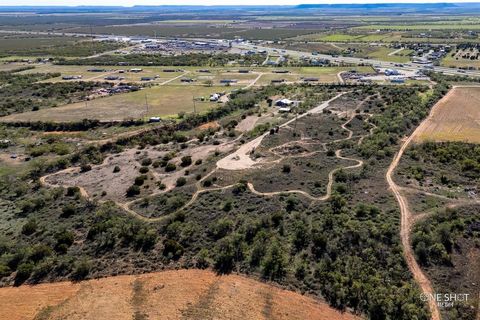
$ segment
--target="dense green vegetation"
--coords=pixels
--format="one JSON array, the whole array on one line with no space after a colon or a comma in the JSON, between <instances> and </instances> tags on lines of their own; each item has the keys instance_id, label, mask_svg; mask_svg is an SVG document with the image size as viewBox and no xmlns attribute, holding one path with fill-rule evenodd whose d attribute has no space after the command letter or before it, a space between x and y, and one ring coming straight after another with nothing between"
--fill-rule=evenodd
<instances>
[{"instance_id":1,"label":"dense green vegetation","mask_svg":"<svg viewBox=\"0 0 480 320\"><path fill-rule=\"evenodd\" d=\"M100 163L106 156L131 146L154 145L171 142L181 144L190 138L181 130L189 130L200 124L254 108L257 103L272 96L294 92L305 94L305 106L316 104L315 96L325 99L341 90L344 86L290 86L286 85L247 90L235 93L225 105L201 115L187 115L178 123L165 124L156 129L100 146L90 146L72 155L60 156L48 162L34 162L24 175L3 175L0 194L2 201L8 204L3 210L12 217L15 227L4 237L0 262L4 282L32 282L56 279L93 277L118 273L120 265L132 265L136 273L157 270L167 265L204 268L211 267L223 274L235 270L251 274L324 297L330 304L340 309L351 308L373 319L427 319L428 311L418 300L419 291L407 270L398 235L398 212L395 201L385 191L384 171L397 147L399 138L413 129L444 90L440 83L430 95L431 99L421 99L419 92L427 90L422 87L397 87L365 86L351 87L350 100L359 101L370 95L362 110L373 114L370 120L378 126L373 135L365 140L365 145L343 144L344 153L354 157L366 157L368 164L364 169L353 172L339 172L334 185L335 193L329 201L312 204L300 196L260 197L249 192L243 180L224 192L209 192L201 195L193 205L156 223L141 222L110 203L103 204L87 201L80 197L77 189L44 189L35 182L42 174L79 164L84 172L91 169L90 163ZM172 212L181 207L188 198L174 195L150 200L154 207ZM377 185L369 196L371 205L364 205L364 185L373 181ZM177 189L188 188L191 179L177 179ZM155 163L151 160L142 159L140 171ZM135 197L140 190L136 180L130 193ZM181 165L192 166L191 159L184 158ZM139 174L138 184L145 184L144 174ZM282 174L294 174L292 168ZM121 167L111 169L122 173ZM330 150L339 147L332 143ZM327 129L323 134L330 138Z\"/></svg>"},{"instance_id":2,"label":"dense green vegetation","mask_svg":"<svg viewBox=\"0 0 480 320\"><path fill-rule=\"evenodd\" d=\"M432 278L437 291L446 292L459 292L471 295L467 302L456 302L453 307L443 309L443 315L445 319L475 319L476 299L479 290L474 287L479 274L478 258L480 254L480 218L478 206L467 206L456 209L449 209L439 212L418 224L413 231L412 238L412 244L418 261Z\"/></svg>"},{"instance_id":3,"label":"dense green vegetation","mask_svg":"<svg viewBox=\"0 0 480 320\"><path fill-rule=\"evenodd\" d=\"M208 66L212 67L217 66L224 66L233 61L243 66L260 65L265 59L264 55L257 54L253 55L227 54L215 54L192 53L188 54L171 56L167 55L132 54L126 55L104 55L95 58L77 59L60 59L56 61L57 64L74 65L139 65L144 66L148 65L165 66Z\"/></svg>"},{"instance_id":4,"label":"dense green vegetation","mask_svg":"<svg viewBox=\"0 0 480 320\"><path fill-rule=\"evenodd\" d=\"M0 116L28 111L34 111L43 108L55 107L59 105L83 100L87 96L95 89L112 87L111 83L89 82L61 82L55 83L39 82L53 77L57 77L61 74L55 73L43 73L21 74L14 72L0 72L0 95L2 99L0 102Z\"/></svg>"},{"instance_id":5,"label":"dense green vegetation","mask_svg":"<svg viewBox=\"0 0 480 320\"><path fill-rule=\"evenodd\" d=\"M0 56L25 56L29 57L33 56L60 57L80 57L93 55L103 52L117 49L126 45L124 44L111 41L79 41L72 38L54 37L47 37L43 38L39 37L33 37L15 35L1 38L0 39Z\"/></svg>"},{"instance_id":6,"label":"dense green vegetation","mask_svg":"<svg viewBox=\"0 0 480 320\"><path fill-rule=\"evenodd\" d=\"M423 184L428 180L431 183L448 186L450 188L465 188L476 185L480 180L480 146L473 144L461 143L457 142L441 143L427 142L422 144L413 146L407 151L406 155L410 158L404 166L404 168L400 173L415 179Z\"/></svg>"}]
</instances>

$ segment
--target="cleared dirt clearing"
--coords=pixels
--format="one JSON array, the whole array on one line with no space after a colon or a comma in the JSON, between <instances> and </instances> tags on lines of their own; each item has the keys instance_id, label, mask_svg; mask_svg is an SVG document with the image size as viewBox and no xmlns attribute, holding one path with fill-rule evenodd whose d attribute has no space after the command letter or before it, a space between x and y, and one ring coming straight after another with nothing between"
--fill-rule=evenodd
<instances>
[{"instance_id":1,"label":"cleared dirt clearing","mask_svg":"<svg viewBox=\"0 0 480 320\"><path fill-rule=\"evenodd\" d=\"M86 281L74 284L67 282L0 289L0 319L32 319L36 316L41 319L141 319L295 319L316 319L320 320L359 319L348 313L342 313L315 299L237 275L217 276L212 271L196 270L180 270L147 274L136 276L120 276Z\"/></svg>"},{"instance_id":2,"label":"cleared dirt clearing","mask_svg":"<svg viewBox=\"0 0 480 320\"><path fill-rule=\"evenodd\" d=\"M480 143L480 87L455 87L436 105L429 119L419 131L414 139L416 142L429 141L455 141L476 143Z\"/></svg>"}]
</instances>

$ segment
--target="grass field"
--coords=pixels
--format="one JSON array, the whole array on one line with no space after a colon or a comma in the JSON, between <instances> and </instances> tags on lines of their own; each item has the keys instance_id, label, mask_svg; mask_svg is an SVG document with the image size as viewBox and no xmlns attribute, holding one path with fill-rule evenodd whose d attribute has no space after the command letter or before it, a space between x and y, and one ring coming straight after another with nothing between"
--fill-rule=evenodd
<instances>
[{"instance_id":1,"label":"grass field","mask_svg":"<svg viewBox=\"0 0 480 320\"><path fill-rule=\"evenodd\" d=\"M0 71L10 71L30 66L26 63L0 63Z\"/></svg>"},{"instance_id":2,"label":"grass field","mask_svg":"<svg viewBox=\"0 0 480 320\"><path fill-rule=\"evenodd\" d=\"M91 119L108 120L120 120L132 118L141 118L145 116L170 116L178 114L180 112L193 112L193 98L208 97L211 93L226 91L226 87L218 87L190 86L186 91L184 86L169 85L167 86L157 86L134 92L109 96L92 100L86 106L85 102L71 104L48 110L48 109L12 115L2 118L7 121L54 121L61 122L76 121L87 118ZM196 111L201 112L216 106L218 103L196 101ZM148 106L148 114L146 109L145 96L147 96Z\"/></svg>"},{"instance_id":3,"label":"grass field","mask_svg":"<svg viewBox=\"0 0 480 320\"><path fill-rule=\"evenodd\" d=\"M318 33L312 33L304 35L300 35L288 40L299 41L337 42L342 43L359 43L382 42L386 43L397 42L403 42L408 43L412 42L447 43L460 43L468 41L468 40L461 38L444 38L416 37L406 32L406 30L424 30L422 29L410 29L406 28L397 30L395 29L381 29L375 28L369 29L351 29L351 33L338 33L334 34ZM440 31L444 29L432 29ZM382 30L379 32L375 31L377 30Z\"/></svg>"},{"instance_id":4,"label":"grass field","mask_svg":"<svg viewBox=\"0 0 480 320\"><path fill-rule=\"evenodd\" d=\"M378 47L377 49L369 53L368 54L368 58L378 59L378 60L395 62L402 63L409 62L410 60L408 56L403 55L392 54L394 55L388 55L391 53L395 51L395 50L390 48L384 47ZM399 52L399 54L403 53Z\"/></svg>"},{"instance_id":5,"label":"grass field","mask_svg":"<svg viewBox=\"0 0 480 320\"><path fill-rule=\"evenodd\" d=\"M6 121L53 121L60 122L77 121L82 119L119 120L149 116L174 116L181 112L193 112L193 98L205 97L207 101L211 93L225 92L250 85L256 80L255 86L268 85L274 79L284 79L288 82L301 82L303 77L315 77L319 79L319 83L327 83L338 82L337 74L342 71L355 70L362 72L373 72L372 67L364 67L297 67L281 68L288 70L287 74L272 73L274 69L265 67L249 68L250 73L239 73L237 68L210 68L210 73L200 73L198 67L188 67L183 69L185 73L162 73L162 70L170 67L145 67L139 74L127 72L120 75L127 77L124 81L138 81L141 76L157 74L161 77L151 83L158 84L139 91L97 98L86 103L82 102L37 111L11 115L0 119ZM24 73L41 72L59 72L63 74L77 74L84 75L82 80L103 81L104 77L109 74L119 75L114 69L103 73L88 72L89 66L72 66L40 65L35 69L23 71ZM217 106L217 103L206 101L196 101L196 112L202 112ZM228 87L220 84L220 79L234 79L239 81ZM194 83L183 83L179 80L184 77L194 79ZM64 81L59 77L50 80L54 81ZM207 81L212 81L211 86L205 86ZM148 114L145 100L147 95L148 107Z\"/></svg>"},{"instance_id":6,"label":"grass field","mask_svg":"<svg viewBox=\"0 0 480 320\"><path fill-rule=\"evenodd\" d=\"M480 87L459 87L453 89L435 108L431 116L416 137L416 141L456 141L476 143L480 143Z\"/></svg>"},{"instance_id":7,"label":"grass field","mask_svg":"<svg viewBox=\"0 0 480 320\"><path fill-rule=\"evenodd\" d=\"M467 67L465 68L472 67L479 68L480 66L480 60L475 60L465 59L460 56L461 55L451 56L451 54L446 55L441 61L441 65L447 67L451 67L462 68Z\"/></svg>"},{"instance_id":8,"label":"grass field","mask_svg":"<svg viewBox=\"0 0 480 320\"><path fill-rule=\"evenodd\" d=\"M355 27L352 29L359 30L397 30L401 31L410 30L480 30L480 24L473 24L450 22L452 23L436 23L416 24L394 25L396 24L388 25L384 24L380 25L370 25Z\"/></svg>"},{"instance_id":9,"label":"grass field","mask_svg":"<svg viewBox=\"0 0 480 320\"><path fill-rule=\"evenodd\" d=\"M176 67L147 67L139 66L143 71L136 73L127 71L138 67L114 67L108 66L104 67L92 66L57 65L47 64L40 64L35 66L35 69L23 71L24 74L35 73L57 72L61 74L61 76L47 80L48 82L71 81L69 80L62 80L62 76L73 75L82 75L82 81L105 81L104 77L111 76L125 77L124 82L141 82L141 77L153 77L158 76L158 78L150 82L160 83L178 76L184 72L163 72L164 69L179 69ZM93 68L106 70L103 72L90 72L88 70ZM123 70L127 72L124 73L119 73L118 70Z\"/></svg>"}]
</instances>

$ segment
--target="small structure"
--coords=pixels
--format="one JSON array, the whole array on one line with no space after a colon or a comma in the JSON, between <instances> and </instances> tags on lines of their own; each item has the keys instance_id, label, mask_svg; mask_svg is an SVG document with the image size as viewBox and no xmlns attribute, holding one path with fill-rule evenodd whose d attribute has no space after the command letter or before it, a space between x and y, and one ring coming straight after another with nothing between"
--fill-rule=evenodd
<instances>
[{"instance_id":1,"label":"small structure","mask_svg":"<svg viewBox=\"0 0 480 320\"><path fill-rule=\"evenodd\" d=\"M386 69L384 73L385 73L386 76L390 76L399 75L401 74L398 70L394 69Z\"/></svg>"},{"instance_id":2,"label":"small structure","mask_svg":"<svg viewBox=\"0 0 480 320\"><path fill-rule=\"evenodd\" d=\"M82 75L66 75L68 76L64 76L63 75L62 80L74 80L81 79L82 77Z\"/></svg>"},{"instance_id":3,"label":"small structure","mask_svg":"<svg viewBox=\"0 0 480 320\"><path fill-rule=\"evenodd\" d=\"M319 80L319 78L304 78L303 81L306 82L318 82Z\"/></svg>"},{"instance_id":4,"label":"small structure","mask_svg":"<svg viewBox=\"0 0 480 320\"><path fill-rule=\"evenodd\" d=\"M106 70L104 69L96 68L92 68L87 70L89 72L106 72Z\"/></svg>"},{"instance_id":5,"label":"small structure","mask_svg":"<svg viewBox=\"0 0 480 320\"><path fill-rule=\"evenodd\" d=\"M389 81L392 83L405 83L405 79L404 78L396 77L397 78L393 78Z\"/></svg>"},{"instance_id":6,"label":"small structure","mask_svg":"<svg viewBox=\"0 0 480 320\"><path fill-rule=\"evenodd\" d=\"M129 70L131 71L129 72L138 73L144 71L140 68L133 68Z\"/></svg>"},{"instance_id":7,"label":"small structure","mask_svg":"<svg viewBox=\"0 0 480 320\"><path fill-rule=\"evenodd\" d=\"M287 70L273 70L272 73L283 74L289 73L289 71Z\"/></svg>"},{"instance_id":8,"label":"small structure","mask_svg":"<svg viewBox=\"0 0 480 320\"><path fill-rule=\"evenodd\" d=\"M221 82L219 83L226 84L237 83L238 80L234 79L223 79L219 81Z\"/></svg>"},{"instance_id":9,"label":"small structure","mask_svg":"<svg viewBox=\"0 0 480 320\"><path fill-rule=\"evenodd\" d=\"M200 73L210 73L210 70L206 69L201 69L197 71Z\"/></svg>"},{"instance_id":10,"label":"small structure","mask_svg":"<svg viewBox=\"0 0 480 320\"><path fill-rule=\"evenodd\" d=\"M272 85L273 84L278 83L284 83L285 81L285 79L275 79L271 80Z\"/></svg>"},{"instance_id":11,"label":"small structure","mask_svg":"<svg viewBox=\"0 0 480 320\"><path fill-rule=\"evenodd\" d=\"M151 81L155 79L154 77L141 77L141 81Z\"/></svg>"},{"instance_id":12,"label":"small structure","mask_svg":"<svg viewBox=\"0 0 480 320\"><path fill-rule=\"evenodd\" d=\"M250 71L246 69L241 69L237 71L240 73L249 73Z\"/></svg>"},{"instance_id":13,"label":"small structure","mask_svg":"<svg viewBox=\"0 0 480 320\"><path fill-rule=\"evenodd\" d=\"M291 112L291 107L282 107L278 109L280 113L287 113Z\"/></svg>"},{"instance_id":14,"label":"small structure","mask_svg":"<svg viewBox=\"0 0 480 320\"><path fill-rule=\"evenodd\" d=\"M289 107L293 105L294 105L294 101L285 98L283 99L278 100L275 102L275 106L280 107Z\"/></svg>"},{"instance_id":15,"label":"small structure","mask_svg":"<svg viewBox=\"0 0 480 320\"><path fill-rule=\"evenodd\" d=\"M149 120L150 123L159 122L161 121L160 117L150 117Z\"/></svg>"},{"instance_id":16,"label":"small structure","mask_svg":"<svg viewBox=\"0 0 480 320\"><path fill-rule=\"evenodd\" d=\"M190 78L182 78L180 81L184 83L191 83L195 81L194 79Z\"/></svg>"},{"instance_id":17,"label":"small structure","mask_svg":"<svg viewBox=\"0 0 480 320\"><path fill-rule=\"evenodd\" d=\"M120 80L120 77L116 76L108 76L103 79L108 80L112 81L115 80Z\"/></svg>"},{"instance_id":18,"label":"small structure","mask_svg":"<svg viewBox=\"0 0 480 320\"><path fill-rule=\"evenodd\" d=\"M211 102L215 102L219 100L221 96L220 94L216 93L215 93L211 95L209 99Z\"/></svg>"}]
</instances>

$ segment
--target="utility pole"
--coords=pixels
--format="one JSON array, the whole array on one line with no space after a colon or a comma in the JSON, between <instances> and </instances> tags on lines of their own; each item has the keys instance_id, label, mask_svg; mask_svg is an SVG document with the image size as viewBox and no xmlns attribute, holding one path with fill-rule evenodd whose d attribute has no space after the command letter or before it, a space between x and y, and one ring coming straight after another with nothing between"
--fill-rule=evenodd
<instances>
[{"instance_id":1,"label":"utility pole","mask_svg":"<svg viewBox=\"0 0 480 320\"><path fill-rule=\"evenodd\" d=\"M91 43L91 50L93 55L97 54L96 53L94 50L94 45L93 30L92 25L90 25L90 29Z\"/></svg>"},{"instance_id":2,"label":"utility pole","mask_svg":"<svg viewBox=\"0 0 480 320\"><path fill-rule=\"evenodd\" d=\"M294 135L296 134L296 130L298 117L298 114L299 113L295 112L295 116L294 127Z\"/></svg>"},{"instance_id":3,"label":"utility pole","mask_svg":"<svg viewBox=\"0 0 480 320\"><path fill-rule=\"evenodd\" d=\"M149 110L148 102L147 98L147 94L145 94L145 105L146 107L145 118L147 117Z\"/></svg>"},{"instance_id":4,"label":"utility pole","mask_svg":"<svg viewBox=\"0 0 480 320\"><path fill-rule=\"evenodd\" d=\"M196 113L196 105L195 98L196 97L192 96L193 106L193 111L195 115Z\"/></svg>"}]
</instances>

